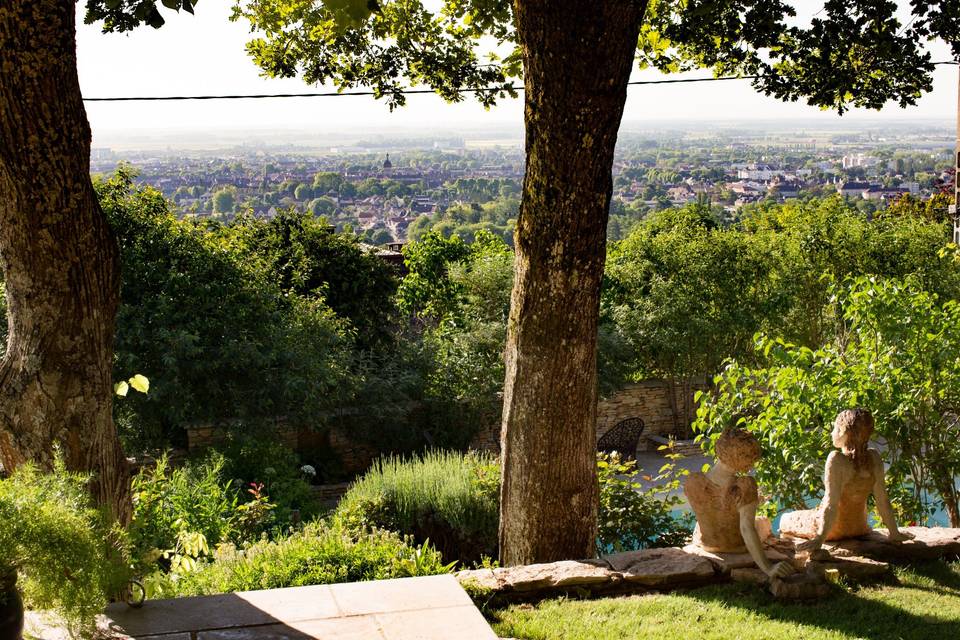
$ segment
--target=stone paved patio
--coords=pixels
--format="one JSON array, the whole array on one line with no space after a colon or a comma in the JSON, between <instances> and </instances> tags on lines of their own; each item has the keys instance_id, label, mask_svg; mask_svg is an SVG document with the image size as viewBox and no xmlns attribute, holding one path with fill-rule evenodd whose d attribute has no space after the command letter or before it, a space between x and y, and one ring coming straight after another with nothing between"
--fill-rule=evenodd
<instances>
[{"instance_id":1,"label":"stone paved patio","mask_svg":"<svg viewBox=\"0 0 960 640\"><path fill-rule=\"evenodd\" d=\"M452 574L437 576L291 588L167 600L147 601L141 609L132 609L122 604L109 605L101 624L110 638L149 640L496 640L496 636ZM44 640L59 640L63 635L59 630L49 628L39 631L38 637Z\"/></svg>"}]
</instances>

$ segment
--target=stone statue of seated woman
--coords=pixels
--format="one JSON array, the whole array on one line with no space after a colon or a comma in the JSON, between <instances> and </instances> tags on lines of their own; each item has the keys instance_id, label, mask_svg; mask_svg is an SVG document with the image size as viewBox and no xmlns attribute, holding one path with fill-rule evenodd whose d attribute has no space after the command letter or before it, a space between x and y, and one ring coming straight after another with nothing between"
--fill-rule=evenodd
<instances>
[{"instance_id":1,"label":"stone statue of seated woman","mask_svg":"<svg viewBox=\"0 0 960 640\"><path fill-rule=\"evenodd\" d=\"M717 463L706 473L691 473L685 480L683 489L697 520L693 543L707 551L717 553L749 553L758 567L771 578L781 578L793 572L792 566L784 561L773 566L766 555L755 525L757 507L759 499L756 481L752 477L741 475L750 470L760 457L760 445L753 435L741 429L727 429L716 442Z\"/></svg>"},{"instance_id":2,"label":"stone statue of seated woman","mask_svg":"<svg viewBox=\"0 0 960 640\"><path fill-rule=\"evenodd\" d=\"M780 535L808 539L797 546L797 550L817 552L824 542L862 536L872 532L867 519L867 499L872 494L891 541L898 542L913 538L911 534L899 531L885 485L883 460L877 450L868 446L870 437L874 429L873 415L864 408L843 410L835 420L832 435L833 444L838 450L831 453L826 462L824 479L825 495L818 509L797 511L784 514L780 523Z\"/></svg>"}]
</instances>

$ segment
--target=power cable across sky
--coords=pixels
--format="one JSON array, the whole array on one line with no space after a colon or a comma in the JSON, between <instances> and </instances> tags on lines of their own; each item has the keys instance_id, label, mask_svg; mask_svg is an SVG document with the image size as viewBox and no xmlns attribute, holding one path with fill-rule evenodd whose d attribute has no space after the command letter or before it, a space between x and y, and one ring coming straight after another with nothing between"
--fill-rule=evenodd
<instances>
[{"instance_id":1,"label":"power cable across sky","mask_svg":"<svg viewBox=\"0 0 960 640\"><path fill-rule=\"evenodd\" d=\"M369 90L340 92L336 91L270 94L222 94L200 95L142 96L128 96L84 98L84 102L168 101L201 100L221 100L289 98L339 97L356 96L377 96L376 92ZM740 80L752 80L759 77L754 75L730 76L639 81L627 82L629 86L701 83ZM461 89L460 93L475 93L504 90L523 91L524 86L512 86L508 87L486 87ZM405 95L434 93L433 89L408 89L398 92ZM940 61L932 64L937 66L946 65L958 65L956 61Z\"/></svg>"}]
</instances>

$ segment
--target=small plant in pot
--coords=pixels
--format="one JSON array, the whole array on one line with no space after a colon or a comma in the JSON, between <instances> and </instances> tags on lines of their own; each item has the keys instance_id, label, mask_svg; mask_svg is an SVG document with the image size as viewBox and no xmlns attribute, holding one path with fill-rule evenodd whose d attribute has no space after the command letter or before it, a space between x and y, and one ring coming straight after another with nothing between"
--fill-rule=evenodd
<instances>
[{"instance_id":1,"label":"small plant in pot","mask_svg":"<svg viewBox=\"0 0 960 640\"><path fill-rule=\"evenodd\" d=\"M50 472L43 472L31 464L22 465L10 477L0 480L0 623L0 639L20 639L24 609L47 612L74 637L88 637L94 635L96 618L107 602L106 595L121 578L108 558L107 540L114 539L100 512L93 508L87 489L87 477L66 471L59 458Z\"/></svg>"}]
</instances>

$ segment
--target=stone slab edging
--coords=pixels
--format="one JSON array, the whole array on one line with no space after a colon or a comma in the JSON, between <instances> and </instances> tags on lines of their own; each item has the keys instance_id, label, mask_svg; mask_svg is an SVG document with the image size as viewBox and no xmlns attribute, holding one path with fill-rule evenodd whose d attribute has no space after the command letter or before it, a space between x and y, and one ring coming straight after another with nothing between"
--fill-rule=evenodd
<instances>
[{"instance_id":1,"label":"stone slab edging","mask_svg":"<svg viewBox=\"0 0 960 640\"><path fill-rule=\"evenodd\" d=\"M648 549L614 554L597 559L571 560L512 567L460 571L455 575L463 586L479 598L501 602L530 601L565 593L593 596L673 590L739 580L768 585L767 577L755 567L749 555L712 553L689 545L683 548ZM795 540L768 538L766 552L772 562L789 561L803 574L770 586L774 593L783 597L803 597L802 592L822 596L827 592L811 585L843 577L855 581L878 579L889 573L889 564L960 556L960 528L907 527L901 530L914 534L914 540L893 544L886 539L884 530L878 530L869 536L824 545L831 557L810 558L795 551Z\"/></svg>"}]
</instances>

